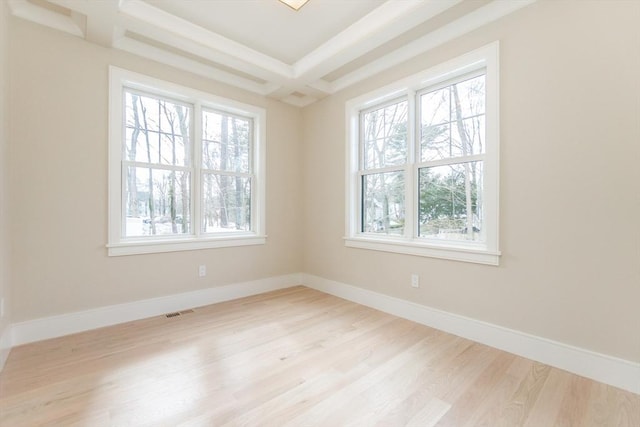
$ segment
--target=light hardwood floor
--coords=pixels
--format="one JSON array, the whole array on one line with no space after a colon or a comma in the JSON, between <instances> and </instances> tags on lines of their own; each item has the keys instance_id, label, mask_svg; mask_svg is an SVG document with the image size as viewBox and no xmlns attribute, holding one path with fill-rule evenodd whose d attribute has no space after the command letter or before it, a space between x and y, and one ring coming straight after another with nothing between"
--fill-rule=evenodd
<instances>
[{"instance_id":1,"label":"light hardwood floor","mask_svg":"<svg viewBox=\"0 0 640 427\"><path fill-rule=\"evenodd\" d=\"M157 317L13 348L0 379L0 426L7 426L314 426L493 426L616 426L640 426L640 396L590 380L303 287L297 287L205 307L171 318Z\"/></svg>"}]
</instances>

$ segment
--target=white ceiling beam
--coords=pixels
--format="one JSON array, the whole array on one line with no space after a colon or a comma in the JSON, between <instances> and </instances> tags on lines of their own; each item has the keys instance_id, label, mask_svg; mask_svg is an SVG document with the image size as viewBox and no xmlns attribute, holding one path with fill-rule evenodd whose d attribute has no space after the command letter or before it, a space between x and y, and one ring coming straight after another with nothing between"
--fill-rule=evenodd
<instances>
[{"instance_id":1,"label":"white ceiling beam","mask_svg":"<svg viewBox=\"0 0 640 427\"><path fill-rule=\"evenodd\" d=\"M297 92L319 99L327 96L331 94L330 92L331 86L329 83L322 81L314 82L317 83L311 86L297 80L292 80L282 85L273 86L267 95L277 98L283 98L295 92Z\"/></svg>"},{"instance_id":2,"label":"white ceiling beam","mask_svg":"<svg viewBox=\"0 0 640 427\"><path fill-rule=\"evenodd\" d=\"M118 5L117 1L96 1L91 3L92 10L87 16L87 20L86 39L91 42L107 47L111 47L114 40L114 32L118 16Z\"/></svg>"},{"instance_id":3,"label":"white ceiling beam","mask_svg":"<svg viewBox=\"0 0 640 427\"><path fill-rule=\"evenodd\" d=\"M494 1L473 11L438 29L425 35L398 49L371 62L364 66L337 79L331 83L331 93L334 93L410 59L500 18L533 3L538 0L521 0L517 1Z\"/></svg>"},{"instance_id":4,"label":"white ceiling beam","mask_svg":"<svg viewBox=\"0 0 640 427\"><path fill-rule=\"evenodd\" d=\"M291 105L301 108L305 107L317 101L318 99L310 96L300 97L291 95L280 99L280 100Z\"/></svg>"},{"instance_id":5,"label":"white ceiling beam","mask_svg":"<svg viewBox=\"0 0 640 427\"><path fill-rule=\"evenodd\" d=\"M296 91L315 98L320 99L325 97L331 94L328 90L325 90L322 86L318 85L317 87L311 85L305 84L296 86Z\"/></svg>"},{"instance_id":6,"label":"white ceiling beam","mask_svg":"<svg viewBox=\"0 0 640 427\"><path fill-rule=\"evenodd\" d=\"M321 92L327 95L331 94L333 89L331 83L321 79L308 83L307 86L319 92Z\"/></svg>"},{"instance_id":7,"label":"white ceiling beam","mask_svg":"<svg viewBox=\"0 0 640 427\"><path fill-rule=\"evenodd\" d=\"M94 10L90 1L88 0L46 0L50 3L55 4L68 9L76 11L85 15L89 14L90 12ZM118 0L101 0L104 2L113 2L117 5Z\"/></svg>"},{"instance_id":8,"label":"white ceiling beam","mask_svg":"<svg viewBox=\"0 0 640 427\"><path fill-rule=\"evenodd\" d=\"M213 67L191 59L167 51L127 37L123 37L114 42L114 48L118 49L192 73L252 92L262 95L266 95L271 90L271 86L259 83Z\"/></svg>"},{"instance_id":9,"label":"white ceiling beam","mask_svg":"<svg viewBox=\"0 0 640 427\"><path fill-rule=\"evenodd\" d=\"M290 80L277 74L256 66L247 61L241 60L221 52L207 45L199 43L191 38L186 38L144 21L126 15L120 17L119 25L126 29L152 40L171 47L177 50L182 51L215 63L237 70L242 73L253 76L257 79L273 82L282 85Z\"/></svg>"},{"instance_id":10,"label":"white ceiling beam","mask_svg":"<svg viewBox=\"0 0 640 427\"><path fill-rule=\"evenodd\" d=\"M309 81L314 81L361 56L461 2L462 0L389 0L317 48L294 64L294 76Z\"/></svg>"},{"instance_id":11,"label":"white ceiling beam","mask_svg":"<svg viewBox=\"0 0 640 427\"><path fill-rule=\"evenodd\" d=\"M495 0L332 82L325 81L321 78L457 4L463 0L389 0L291 66L269 56L164 11L147 2L137 0L46 0L71 11L70 15L26 0L8 0L13 15L74 35L105 46L110 46L257 94L273 97L295 106L302 107L390 68L530 4L537 0L501 1ZM149 39L149 43L126 36L127 30Z\"/></svg>"},{"instance_id":12,"label":"white ceiling beam","mask_svg":"<svg viewBox=\"0 0 640 427\"><path fill-rule=\"evenodd\" d=\"M279 85L279 86L272 88L272 89L267 95L273 98L280 99L281 99L290 95L296 91L296 89L290 85Z\"/></svg>"},{"instance_id":13,"label":"white ceiling beam","mask_svg":"<svg viewBox=\"0 0 640 427\"><path fill-rule=\"evenodd\" d=\"M121 0L120 11L124 14L150 24L166 32L170 32L183 38L188 39L220 52L231 58L250 64L256 69L261 69L286 79L293 78L293 69L290 65L220 35L176 16L170 14L141 0Z\"/></svg>"},{"instance_id":14,"label":"white ceiling beam","mask_svg":"<svg viewBox=\"0 0 640 427\"><path fill-rule=\"evenodd\" d=\"M84 33L76 18L61 14L36 5L26 0L9 0L9 6L12 14L23 19L27 20L58 30L71 34L78 37L84 37Z\"/></svg>"},{"instance_id":15,"label":"white ceiling beam","mask_svg":"<svg viewBox=\"0 0 640 427\"><path fill-rule=\"evenodd\" d=\"M99 1L77 0L49 0L50 2L83 14L86 16L86 25L85 36L86 40L106 47L111 47L114 39L114 32L118 16L119 0L103 0Z\"/></svg>"}]
</instances>

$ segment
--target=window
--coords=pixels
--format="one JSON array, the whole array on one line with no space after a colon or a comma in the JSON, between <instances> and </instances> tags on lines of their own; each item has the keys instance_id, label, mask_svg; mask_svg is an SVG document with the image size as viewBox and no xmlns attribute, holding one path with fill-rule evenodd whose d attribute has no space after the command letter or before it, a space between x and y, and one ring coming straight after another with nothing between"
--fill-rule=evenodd
<instances>
[{"instance_id":1,"label":"window","mask_svg":"<svg viewBox=\"0 0 640 427\"><path fill-rule=\"evenodd\" d=\"M122 255L257 244L264 244L264 146L265 112L261 109L112 67L110 73L109 200L109 255Z\"/></svg>"},{"instance_id":2,"label":"window","mask_svg":"<svg viewBox=\"0 0 640 427\"><path fill-rule=\"evenodd\" d=\"M497 265L499 257L498 244L498 166L499 150L498 118L498 47L497 42L370 94L365 95L347 103L347 207L346 246Z\"/></svg>"}]
</instances>

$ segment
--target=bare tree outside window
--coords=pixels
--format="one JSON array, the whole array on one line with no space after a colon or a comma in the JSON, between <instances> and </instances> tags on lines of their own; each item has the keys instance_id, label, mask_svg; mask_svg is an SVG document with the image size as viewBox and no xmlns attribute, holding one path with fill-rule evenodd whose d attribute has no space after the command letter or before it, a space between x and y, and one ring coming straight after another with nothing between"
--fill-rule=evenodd
<instances>
[{"instance_id":1,"label":"bare tree outside window","mask_svg":"<svg viewBox=\"0 0 640 427\"><path fill-rule=\"evenodd\" d=\"M266 240L265 192L266 156L266 127L267 111L262 108L115 67L109 67L109 119L108 255L114 256L265 244Z\"/></svg>"},{"instance_id":2,"label":"bare tree outside window","mask_svg":"<svg viewBox=\"0 0 640 427\"><path fill-rule=\"evenodd\" d=\"M249 231L251 227L251 184L250 143L253 123L250 118L239 117L211 110L203 111L202 160L204 208L202 224L202 231L206 233L235 230L240 231Z\"/></svg>"},{"instance_id":3,"label":"bare tree outside window","mask_svg":"<svg viewBox=\"0 0 640 427\"><path fill-rule=\"evenodd\" d=\"M126 216L123 233L124 237L131 237L153 235L177 235L190 233L190 190L191 180L189 120L192 113L190 107L167 100L127 90L124 97L125 107L125 148L123 167L126 173L124 200Z\"/></svg>"},{"instance_id":4,"label":"bare tree outside window","mask_svg":"<svg viewBox=\"0 0 640 427\"><path fill-rule=\"evenodd\" d=\"M479 75L421 95L421 122L420 159L425 167L419 168L419 236L441 239L480 241L484 239L482 203L483 186L482 179L483 161L473 156L484 154L485 116L485 75ZM429 166L436 161L437 165Z\"/></svg>"},{"instance_id":5,"label":"bare tree outside window","mask_svg":"<svg viewBox=\"0 0 640 427\"><path fill-rule=\"evenodd\" d=\"M499 183L500 157L499 42L494 42L473 51L350 100L346 101L346 199L345 246L349 247L493 265L499 265Z\"/></svg>"},{"instance_id":6,"label":"bare tree outside window","mask_svg":"<svg viewBox=\"0 0 640 427\"><path fill-rule=\"evenodd\" d=\"M361 118L363 139L362 150L362 161L365 171L362 176L362 231L370 233L391 234L400 235L404 234L405 211L404 194L405 188L403 168L407 161L407 114L408 104L405 100L364 113Z\"/></svg>"}]
</instances>

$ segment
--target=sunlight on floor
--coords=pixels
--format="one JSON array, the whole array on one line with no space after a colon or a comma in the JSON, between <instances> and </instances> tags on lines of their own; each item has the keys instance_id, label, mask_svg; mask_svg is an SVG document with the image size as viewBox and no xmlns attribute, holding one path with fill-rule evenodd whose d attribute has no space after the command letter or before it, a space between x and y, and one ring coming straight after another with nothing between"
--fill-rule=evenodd
<instances>
[{"instance_id":1,"label":"sunlight on floor","mask_svg":"<svg viewBox=\"0 0 640 427\"><path fill-rule=\"evenodd\" d=\"M148 355L136 362L128 364L121 368L110 372L102 378L102 384L108 387L109 383L125 383L131 386L127 388L120 387L116 390L111 390L105 400L109 406L116 406L118 411L111 414L111 422L117 425L157 425L175 416L192 410L195 403L203 399L208 393L205 380L201 375L202 360L196 345L154 355ZM88 411L104 409L104 403L99 399L90 403Z\"/></svg>"}]
</instances>

